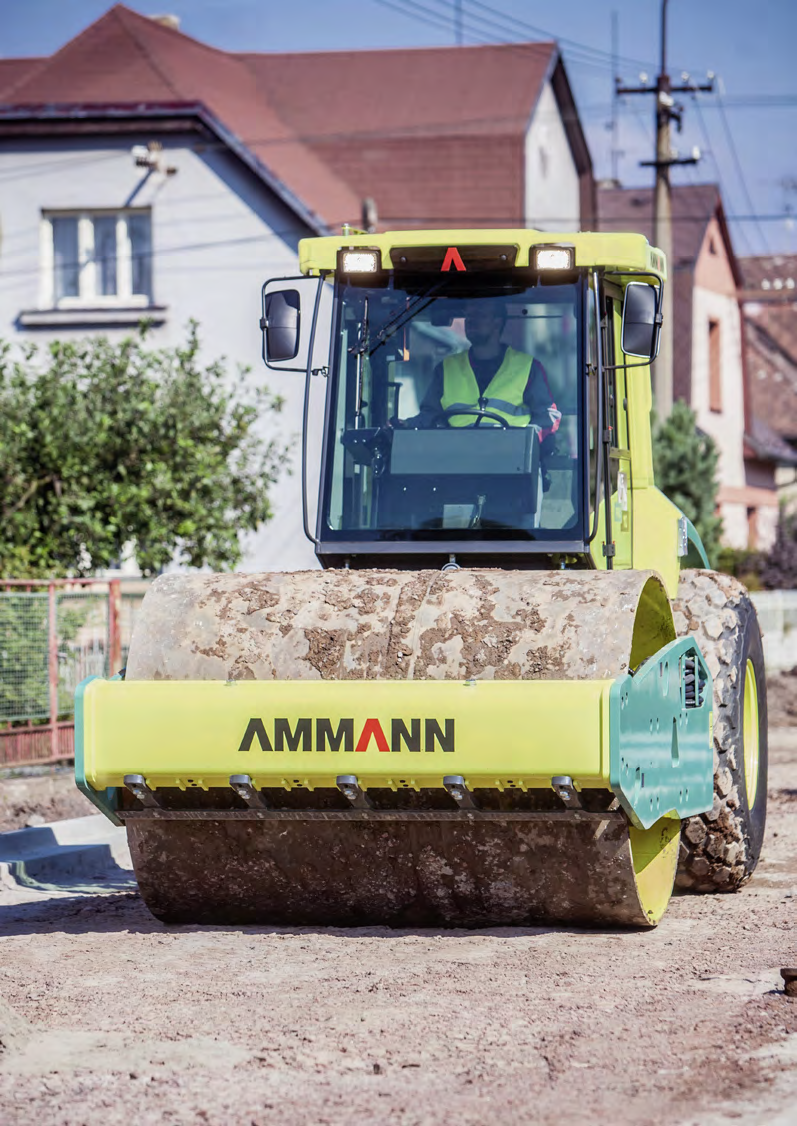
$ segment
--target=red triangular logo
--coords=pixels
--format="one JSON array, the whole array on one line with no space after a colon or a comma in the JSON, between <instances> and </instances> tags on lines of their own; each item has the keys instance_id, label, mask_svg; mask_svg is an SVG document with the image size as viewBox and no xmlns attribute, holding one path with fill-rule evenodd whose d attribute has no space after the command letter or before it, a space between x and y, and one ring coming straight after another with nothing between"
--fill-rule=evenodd
<instances>
[{"instance_id":1,"label":"red triangular logo","mask_svg":"<svg viewBox=\"0 0 797 1126\"><path fill-rule=\"evenodd\" d=\"M375 739L379 752L389 752L390 748L380 723L377 719L368 719L365 723L362 732L355 748L355 752L362 752L366 751L370 742L371 738Z\"/></svg>"},{"instance_id":2,"label":"red triangular logo","mask_svg":"<svg viewBox=\"0 0 797 1126\"><path fill-rule=\"evenodd\" d=\"M441 272L449 272L453 263L456 271L466 271L466 267L458 250L451 246L447 251L441 268Z\"/></svg>"}]
</instances>

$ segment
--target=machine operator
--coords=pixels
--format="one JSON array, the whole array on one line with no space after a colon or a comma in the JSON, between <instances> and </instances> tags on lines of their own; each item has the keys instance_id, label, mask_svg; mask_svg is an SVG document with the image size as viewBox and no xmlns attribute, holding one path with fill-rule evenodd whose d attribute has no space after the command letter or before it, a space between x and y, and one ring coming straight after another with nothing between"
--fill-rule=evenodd
<instances>
[{"instance_id":1,"label":"machine operator","mask_svg":"<svg viewBox=\"0 0 797 1126\"><path fill-rule=\"evenodd\" d=\"M498 299L475 299L467 302L465 309L465 333L471 348L446 357L436 368L418 414L397 424L404 427L423 428L434 426L446 411L448 426L455 427L498 425L489 415L482 419L472 414L456 414L458 408L464 411L481 409L503 418L509 426L538 425L540 442L558 430L562 415L554 402L544 367L539 361L502 343L501 338L506 322L506 306Z\"/></svg>"}]
</instances>

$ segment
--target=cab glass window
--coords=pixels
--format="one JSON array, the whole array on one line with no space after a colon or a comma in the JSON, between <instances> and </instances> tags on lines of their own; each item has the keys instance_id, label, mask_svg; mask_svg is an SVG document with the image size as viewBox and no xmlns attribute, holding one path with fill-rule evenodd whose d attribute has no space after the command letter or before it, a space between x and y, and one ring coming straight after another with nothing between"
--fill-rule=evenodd
<instances>
[{"instance_id":1,"label":"cab glass window","mask_svg":"<svg viewBox=\"0 0 797 1126\"><path fill-rule=\"evenodd\" d=\"M334 432L328 453L320 534L323 539L453 539L514 539L577 539L582 535L581 444L583 380L579 381L583 292L581 284L548 285L430 282L427 274L418 284L389 282L385 287L340 286L331 389Z\"/></svg>"}]
</instances>

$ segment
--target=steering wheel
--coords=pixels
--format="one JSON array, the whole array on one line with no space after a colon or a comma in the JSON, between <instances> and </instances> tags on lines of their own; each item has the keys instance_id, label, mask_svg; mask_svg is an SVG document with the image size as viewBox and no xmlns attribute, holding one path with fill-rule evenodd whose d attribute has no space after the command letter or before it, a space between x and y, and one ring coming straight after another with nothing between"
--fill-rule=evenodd
<instances>
[{"instance_id":1,"label":"steering wheel","mask_svg":"<svg viewBox=\"0 0 797 1126\"><path fill-rule=\"evenodd\" d=\"M436 414L432 420L432 427L437 428L448 422L449 418L457 416L476 416L479 420L474 424L474 428L478 427L483 418L488 418L499 423L502 428L509 429L510 425L502 416L492 411L476 408L453 407Z\"/></svg>"}]
</instances>

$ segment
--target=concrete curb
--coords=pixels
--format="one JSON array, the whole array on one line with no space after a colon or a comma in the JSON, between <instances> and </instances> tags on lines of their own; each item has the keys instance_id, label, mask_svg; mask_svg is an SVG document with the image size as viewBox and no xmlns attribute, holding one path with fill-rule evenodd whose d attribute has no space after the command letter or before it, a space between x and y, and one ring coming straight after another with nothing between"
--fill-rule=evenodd
<instances>
[{"instance_id":1,"label":"concrete curb","mask_svg":"<svg viewBox=\"0 0 797 1126\"><path fill-rule=\"evenodd\" d=\"M78 884L99 882L110 889L119 886L129 887L134 885L125 829L112 825L101 813L0 834L0 884L7 887L24 886L45 889L73 888Z\"/></svg>"}]
</instances>

